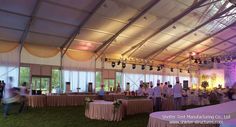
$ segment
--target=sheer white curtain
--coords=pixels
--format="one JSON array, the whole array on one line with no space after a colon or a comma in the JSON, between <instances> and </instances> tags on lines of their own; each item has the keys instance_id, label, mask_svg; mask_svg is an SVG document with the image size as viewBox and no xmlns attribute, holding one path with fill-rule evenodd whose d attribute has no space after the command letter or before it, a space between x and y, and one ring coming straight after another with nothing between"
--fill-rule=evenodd
<instances>
[{"instance_id":1,"label":"sheer white curtain","mask_svg":"<svg viewBox=\"0 0 236 127\"><path fill-rule=\"evenodd\" d=\"M162 82L162 76L161 75L151 74L146 74L146 82L148 82L152 81L154 88L156 86L157 82L157 80L161 80L159 81Z\"/></svg>"},{"instance_id":2,"label":"sheer white curtain","mask_svg":"<svg viewBox=\"0 0 236 127\"><path fill-rule=\"evenodd\" d=\"M63 69L62 74L63 72L63 83L68 82L70 82L71 86L72 93L73 92L77 92L77 88L80 88L79 92L87 92L88 88L88 83L91 82L93 83L93 88L95 88L95 59L93 58L89 60L85 61L78 61L71 59L66 55L65 55L63 59L62 66L63 64Z\"/></svg>"},{"instance_id":3,"label":"sheer white curtain","mask_svg":"<svg viewBox=\"0 0 236 127\"><path fill-rule=\"evenodd\" d=\"M17 87L18 85L19 68L19 48L17 48L9 52L0 53L0 80L4 80L7 84L8 80L7 82L8 77L13 77L13 87Z\"/></svg>"},{"instance_id":4,"label":"sheer white curtain","mask_svg":"<svg viewBox=\"0 0 236 127\"><path fill-rule=\"evenodd\" d=\"M142 74L136 74L128 73L124 73L123 76L123 87L125 88L126 87L126 83L129 82L130 84L130 90L133 91L137 90L139 88L139 84L141 80L144 81L144 76L146 75Z\"/></svg>"},{"instance_id":5,"label":"sheer white curtain","mask_svg":"<svg viewBox=\"0 0 236 127\"><path fill-rule=\"evenodd\" d=\"M63 82L70 82L71 86L70 87L72 92L77 92L77 88L80 88L79 92L87 92L88 88L88 83L91 82L92 82L94 86L95 80L95 72L85 71L69 70L64 70L63 73Z\"/></svg>"}]
</instances>

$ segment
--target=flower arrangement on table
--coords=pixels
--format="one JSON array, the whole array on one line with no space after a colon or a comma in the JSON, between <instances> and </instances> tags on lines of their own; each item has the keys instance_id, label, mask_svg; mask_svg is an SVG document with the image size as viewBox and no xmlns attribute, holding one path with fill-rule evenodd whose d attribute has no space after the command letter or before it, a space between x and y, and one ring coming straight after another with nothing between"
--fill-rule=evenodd
<instances>
[{"instance_id":1,"label":"flower arrangement on table","mask_svg":"<svg viewBox=\"0 0 236 127\"><path fill-rule=\"evenodd\" d=\"M120 100L114 100L113 104L114 106L114 110L113 110L115 114L116 110L117 112L118 110L122 104L122 101Z\"/></svg>"},{"instance_id":2,"label":"flower arrangement on table","mask_svg":"<svg viewBox=\"0 0 236 127\"><path fill-rule=\"evenodd\" d=\"M84 102L85 100L85 109L87 110L89 107L89 103L94 101L90 98L89 97L85 97Z\"/></svg>"}]
</instances>

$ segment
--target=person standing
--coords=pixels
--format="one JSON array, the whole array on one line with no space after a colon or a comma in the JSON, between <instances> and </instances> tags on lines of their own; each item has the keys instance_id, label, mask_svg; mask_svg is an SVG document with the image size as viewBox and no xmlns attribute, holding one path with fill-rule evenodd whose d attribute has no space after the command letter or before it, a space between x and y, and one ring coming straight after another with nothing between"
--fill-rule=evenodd
<instances>
[{"instance_id":1,"label":"person standing","mask_svg":"<svg viewBox=\"0 0 236 127\"><path fill-rule=\"evenodd\" d=\"M147 89L148 99L153 99L154 93L153 85L151 84L150 83L150 88Z\"/></svg>"},{"instance_id":2,"label":"person standing","mask_svg":"<svg viewBox=\"0 0 236 127\"><path fill-rule=\"evenodd\" d=\"M165 82L163 87L162 88L162 93L164 97L166 97L168 88L168 86L167 82Z\"/></svg>"},{"instance_id":3,"label":"person standing","mask_svg":"<svg viewBox=\"0 0 236 127\"><path fill-rule=\"evenodd\" d=\"M177 81L175 86L173 88L174 98L174 102L175 110L180 110L181 108L182 93L182 88L181 84Z\"/></svg>"},{"instance_id":4,"label":"person standing","mask_svg":"<svg viewBox=\"0 0 236 127\"><path fill-rule=\"evenodd\" d=\"M137 95L139 96L143 96L144 94L143 88L143 84L140 84L140 86L137 91Z\"/></svg>"},{"instance_id":5,"label":"person standing","mask_svg":"<svg viewBox=\"0 0 236 127\"><path fill-rule=\"evenodd\" d=\"M101 88L98 93L99 99L102 100L104 99L105 92L104 89L104 84L102 82L101 87Z\"/></svg>"},{"instance_id":6,"label":"person standing","mask_svg":"<svg viewBox=\"0 0 236 127\"><path fill-rule=\"evenodd\" d=\"M0 79L0 99L2 99L3 95L3 91L4 89L2 81Z\"/></svg>"},{"instance_id":7,"label":"person standing","mask_svg":"<svg viewBox=\"0 0 236 127\"><path fill-rule=\"evenodd\" d=\"M27 100L26 96L28 92L27 90L26 83L25 81L20 88L20 92L21 102L20 100L21 105L19 111L20 114L23 110L25 106L25 104Z\"/></svg>"},{"instance_id":8,"label":"person standing","mask_svg":"<svg viewBox=\"0 0 236 127\"><path fill-rule=\"evenodd\" d=\"M10 104L14 102L14 97L13 97L14 95L12 87L13 77L8 77L8 82L5 86L4 88L3 99L4 106L3 113L5 119L9 113L10 108Z\"/></svg>"},{"instance_id":9,"label":"person standing","mask_svg":"<svg viewBox=\"0 0 236 127\"><path fill-rule=\"evenodd\" d=\"M161 93L160 82L158 79L157 85L154 89L154 97L156 101L155 102L155 109L156 111L160 111L161 109Z\"/></svg>"}]
</instances>

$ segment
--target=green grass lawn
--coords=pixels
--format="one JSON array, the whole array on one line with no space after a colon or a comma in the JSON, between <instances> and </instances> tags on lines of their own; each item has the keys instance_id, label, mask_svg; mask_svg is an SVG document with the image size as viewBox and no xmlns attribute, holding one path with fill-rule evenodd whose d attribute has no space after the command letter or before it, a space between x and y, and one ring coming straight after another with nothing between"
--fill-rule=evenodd
<instances>
[{"instance_id":1,"label":"green grass lawn","mask_svg":"<svg viewBox=\"0 0 236 127\"><path fill-rule=\"evenodd\" d=\"M67 107L35 108L30 108L22 113L21 114L17 114L17 109L20 107L17 105L12 105L10 114L5 120L3 117L3 109L1 106L0 113L0 127L146 127L148 122L149 114L143 114L125 117L122 121L118 122L112 122L96 120L92 120L85 117L84 112L84 107Z\"/></svg>"}]
</instances>

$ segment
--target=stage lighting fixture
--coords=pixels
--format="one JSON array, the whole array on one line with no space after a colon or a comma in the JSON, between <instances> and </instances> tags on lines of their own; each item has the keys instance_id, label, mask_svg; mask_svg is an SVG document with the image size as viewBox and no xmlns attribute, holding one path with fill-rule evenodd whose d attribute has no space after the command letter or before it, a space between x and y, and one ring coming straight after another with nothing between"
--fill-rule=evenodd
<instances>
[{"instance_id":1,"label":"stage lighting fixture","mask_svg":"<svg viewBox=\"0 0 236 127\"><path fill-rule=\"evenodd\" d=\"M105 61L108 61L108 58L105 58Z\"/></svg>"},{"instance_id":2,"label":"stage lighting fixture","mask_svg":"<svg viewBox=\"0 0 236 127\"><path fill-rule=\"evenodd\" d=\"M218 63L222 62L220 60L220 58L216 58L217 63Z\"/></svg>"},{"instance_id":3,"label":"stage lighting fixture","mask_svg":"<svg viewBox=\"0 0 236 127\"><path fill-rule=\"evenodd\" d=\"M157 71L160 71L161 69L162 68L158 66L157 69Z\"/></svg>"},{"instance_id":4,"label":"stage lighting fixture","mask_svg":"<svg viewBox=\"0 0 236 127\"><path fill-rule=\"evenodd\" d=\"M119 60L117 63L117 65L120 65L121 61Z\"/></svg>"},{"instance_id":5,"label":"stage lighting fixture","mask_svg":"<svg viewBox=\"0 0 236 127\"><path fill-rule=\"evenodd\" d=\"M211 62L215 62L215 60L213 56L211 59Z\"/></svg>"},{"instance_id":6,"label":"stage lighting fixture","mask_svg":"<svg viewBox=\"0 0 236 127\"><path fill-rule=\"evenodd\" d=\"M188 68L188 73L190 73L190 70Z\"/></svg>"},{"instance_id":7,"label":"stage lighting fixture","mask_svg":"<svg viewBox=\"0 0 236 127\"><path fill-rule=\"evenodd\" d=\"M125 68L126 67L126 63L122 63L122 68Z\"/></svg>"},{"instance_id":8,"label":"stage lighting fixture","mask_svg":"<svg viewBox=\"0 0 236 127\"><path fill-rule=\"evenodd\" d=\"M190 56L191 60L194 60L194 57L192 56Z\"/></svg>"},{"instance_id":9,"label":"stage lighting fixture","mask_svg":"<svg viewBox=\"0 0 236 127\"><path fill-rule=\"evenodd\" d=\"M171 72L173 72L173 68L171 68Z\"/></svg>"},{"instance_id":10,"label":"stage lighting fixture","mask_svg":"<svg viewBox=\"0 0 236 127\"><path fill-rule=\"evenodd\" d=\"M135 69L136 67L136 65L134 64L132 64L132 69Z\"/></svg>"},{"instance_id":11,"label":"stage lighting fixture","mask_svg":"<svg viewBox=\"0 0 236 127\"><path fill-rule=\"evenodd\" d=\"M141 68L143 71L145 69L145 65L142 65Z\"/></svg>"},{"instance_id":12,"label":"stage lighting fixture","mask_svg":"<svg viewBox=\"0 0 236 127\"><path fill-rule=\"evenodd\" d=\"M203 61L199 60L199 64L202 64L202 62Z\"/></svg>"},{"instance_id":13,"label":"stage lighting fixture","mask_svg":"<svg viewBox=\"0 0 236 127\"><path fill-rule=\"evenodd\" d=\"M153 70L153 67L151 65L149 70Z\"/></svg>"},{"instance_id":14,"label":"stage lighting fixture","mask_svg":"<svg viewBox=\"0 0 236 127\"><path fill-rule=\"evenodd\" d=\"M114 69L115 65L115 62L112 62L112 66Z\"/></svg>"}]
</instances>

